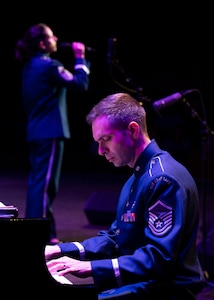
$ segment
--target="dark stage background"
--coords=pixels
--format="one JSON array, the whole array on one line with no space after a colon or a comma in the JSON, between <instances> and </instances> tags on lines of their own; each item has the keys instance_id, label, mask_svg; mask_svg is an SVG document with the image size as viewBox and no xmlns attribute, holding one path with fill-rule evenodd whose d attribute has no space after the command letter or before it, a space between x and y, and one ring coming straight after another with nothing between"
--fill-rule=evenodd
<instances>
[{"instance_id":1,"label":"dark stage background","mask_svg":"<svg viewBox=\"0 0 214 300\"><path fill-rule=\"evenodd\" d=\"M52 2L37 1L26 4L19 2L13 4L6 2L1 10L1 67L2 73L1 80L2 94L0 116L0 133L1 137L0 158L0 168L28 169L28 153L25 137L25 119L21 102L20 79L20 68L14 57L14 49L16 41L21 38L28 27L37 22L46 22L58 37L59 41L71 42L75 40L83 41L87 45L97 50L86 55L91 61L91 74L89 91L81 97L68 93L68 102L70 122L72 136L71 140L67 141L64 160L64 170L96 170L120 172L97 155L95 146L92 140L90 130L85 121L85 116L90 109L101 97L116 91L128 91L139 99L147 109L149 125L151 136L156 138L162 147L168 150L189 168L196 177L201 177L205 166L205 177L209 180L213 178L213 135L209 132L214 126L212 106L213 98L213 34L213 20L211 8L205 3L200 3L189 6L183 4L145 3L136 4L134 0L126 5L122 2L117 4L112 1L96 3L92 1L81 3L62 1L56 4ZM156 113L153 107L153 102L175 93L194 89L185 98L190 103L190 107L186 107L182 100ZM55 56L64 62L67 67L72 66L73 59L71 49L60 49ZM112 48L109 42L112 38L117 39Z\"/></svg>"},{"instance_id":2,"label":"dark stage background","mask_svg":"<svg viewBox=\"0 0 214 300\"><path fill-rule=\"evenodd\" d=\"M93 177L94 173L102 176L119 174L125 175L132 170L125 168L116 168L97 155L96 146L92 140L90 129L86 123L85 117L93 105L106 95L119 91L129 92L146 106L150 136L156 138L160 146L169 151L189 169L199 184L200 190L202 222L201 227L203 243L203 232L208 241L207 251L211 273L214 269L213 240L212 195L214 176L214 140L213 133L214 125L213 110L214 88L213 30L214 26L213 9L209 3L199 1L193 5L181 1L169 3L149 1L145 2L135 0L128 2L104 1L71 2L62 0L57 3L53 1L33 1L3 2L1 9L0 29L1 45L0 49L1 65L1 89L0 134L1 139L0 154L0 172L5 175L8 169L14 174L28 170L28 151L25 136L25 118L21 101L20 67L14 58L14 51L17 40L22 37L28 27L40 21L50 25L60 42L70 42L78 40L97 50L86 55L91 62L90 86L87 94L77 95L68 92L68 109L72 138L66 142L63 171ZM183 98L188 101L188 106L181 100L157 112L153 107L154 102L178 92L183 92L193 90ZM71 49L60 49L56 55L68 68L73 66L73 58ZM9 192L18 191L7 186L2 178L1 183ZM69 183L69 191L77 186ZM17 177L13 186L20 186ZM116 39L116 43L110 44L111 39ZM6 199L2 188L2 198ZM85 188L80 188L81 192L85 192ZM58 217L64 217L64 212ZM107 185L107 180L102 182Z\"/></svg>"}]
</instances>

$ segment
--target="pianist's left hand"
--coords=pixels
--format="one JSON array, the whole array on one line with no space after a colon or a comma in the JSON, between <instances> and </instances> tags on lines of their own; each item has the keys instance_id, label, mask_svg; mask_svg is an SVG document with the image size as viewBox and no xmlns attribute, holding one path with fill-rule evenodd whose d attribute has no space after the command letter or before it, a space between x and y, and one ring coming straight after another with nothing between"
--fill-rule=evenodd
<instances>
[{"instance_id":1,"label":"pianist's left hand","mask_svg":"<svg viewBox=\"0 0 214 300\"><path fill-rule=\"evenodd\" d=\"M61 254L61 250L59 246L57 245L46 245L45 250L45 258L46 260L50 260L50 259L59 257Z\"/></svg>"},{"instance_id":2,"label":"pianist's left hand","mask_svg":"<svg viewBox=\"0 0 214 300\"><path fill-rule=\"evenodd\" d=\"M91 262L89 261L82 261L71 258L67 256L64 256L59 258L50 260L46 262L48 269L50 273L56 273L56 271L58 275L64 275L68 273L70 273L76 276L81 278L85 278L91 276L92 274Z\"/></svg>"}]
</instances>

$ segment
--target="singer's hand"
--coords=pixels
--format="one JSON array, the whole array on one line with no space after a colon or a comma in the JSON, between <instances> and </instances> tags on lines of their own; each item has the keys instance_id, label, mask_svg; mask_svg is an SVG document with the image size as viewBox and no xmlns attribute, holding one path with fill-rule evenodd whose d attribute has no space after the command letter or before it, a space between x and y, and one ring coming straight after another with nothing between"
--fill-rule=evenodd
<instances>
[{"instance_id":1,"label":"singer's hand","mask_svg":"<svg viewBox=\"0 0 214 300\"><path fill-rule=\"evenodd\" d=\"M72 42L72 47L74 55L77 58L85 58L85 45L83 43L79 42Z\"/></svg>"}]
</instances>

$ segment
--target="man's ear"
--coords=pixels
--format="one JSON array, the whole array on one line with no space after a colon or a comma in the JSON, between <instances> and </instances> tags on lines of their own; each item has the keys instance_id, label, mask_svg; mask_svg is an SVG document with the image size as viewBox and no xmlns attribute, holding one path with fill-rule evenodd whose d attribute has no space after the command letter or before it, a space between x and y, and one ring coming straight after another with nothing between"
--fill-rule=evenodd
<instances>
[{"instance_id":1,"label":"man's ear","mask_svg":"<svg viewBox=\"0 0 214 300\"><path fill-rule=\"evenodd\" d=\"M39 49L44 50L46 49L46 45L45 45L44 41L41 40L39 43Z\"/></svg>"},{"instance_id":2,"label":"man's ear","mask_svg":"<svg viewBox=\"0 0 214 300\"><path fill-rule=\"evenodd\" d=\"M129 123L128 128L129 129L131 133L134 138L138 138L137 137L139 133L139 129L140 131L139 124L137 122L133 121Z\"/></svg>"}]
</instances>

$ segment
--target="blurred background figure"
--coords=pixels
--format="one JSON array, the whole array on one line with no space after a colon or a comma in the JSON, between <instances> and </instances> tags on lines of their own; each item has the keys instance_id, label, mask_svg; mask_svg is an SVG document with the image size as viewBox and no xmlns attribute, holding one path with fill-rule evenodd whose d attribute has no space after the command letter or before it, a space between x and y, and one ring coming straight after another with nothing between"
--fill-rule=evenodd
<instances>
[{"instance_id":1,"label":"blurred background figure","mask_svg":"<svg viewBox=\"0 0 214 300\"><path fill-rule=\"evenodd\" d=\"M51 54L57 52L57 43L58 39L49 26L43 23L39 23L30 27L26 32L22 38L17 41L15 49L15 58L22 64L22 98L27 120L26 136L29 147L29 152L30 172L28 180L27 196L26 203L26 218L50 218L50 235L48 243L53 244L58 243L57 233L55 221L51 206L58 192L62 164L64 151L64 145L65 139L70 139L70 133L69 122L67 112L66 93L68 89L75 92L83 93L88 90L89 84L90 64L86 61L85 54L85 47L84 43L76 42L71 43L74 59L74 64L72 72L64 67L63 63L56 59L51 58Z\"/></svg>"}]
</instances>

